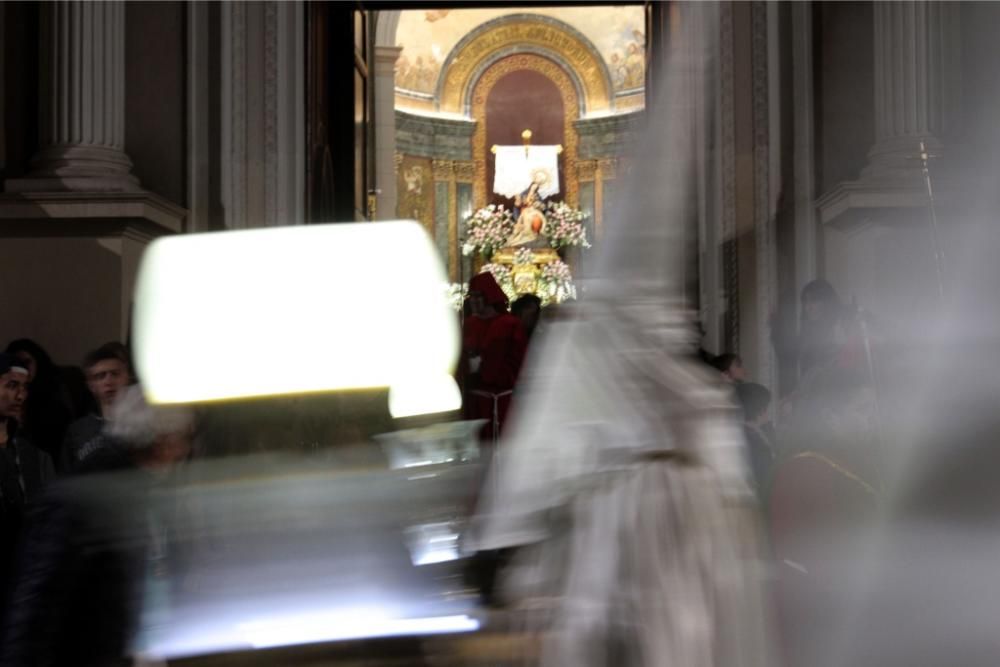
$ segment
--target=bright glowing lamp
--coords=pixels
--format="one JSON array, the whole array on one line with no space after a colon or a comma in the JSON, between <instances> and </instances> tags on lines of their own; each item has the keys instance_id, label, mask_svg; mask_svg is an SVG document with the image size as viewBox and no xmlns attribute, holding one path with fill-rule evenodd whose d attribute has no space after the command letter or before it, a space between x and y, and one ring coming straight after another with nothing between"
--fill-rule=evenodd
<instances>
[{"instance_id":1,"label":"bright glowing lamp","mask_svg":"<svg viewBox=\"0 0 1000 667\"><path fill-rule=\"evenodd\" d=\"M358 609L322 614L302 615L249 622L240 626L247 642L255 648L265 648L340 640L400 636L415 636L437 634L470 632L479 629L479 622L465 614L434 617L394 618L381 610Z\"/></svg>"},{"instance_id":2,"label":"bright glowing lamp","mask_svg":"<svg viewBox=\"0 0 1000 667\"><path fill-rule=\"evenodd\" d=\"M461 398L460 391L452 376L446 373L442 373L435 377L430 376L414 378L415 381L394 383L390 388L389 397L389 409L392 416L398 418L440 412L439 405L449 405L456 409L461 406Z\"/></svg>"},{"instance_id":3,"label":"bright glowing lamp","mask_svg":"<svg viewBox=\"0 0 1000 667\"><path fill-rule=\"evenodd\" d=\"M457 358L458 325L445 297L446 276L433 243L418 222L389 222L300 226L178 236L159 239L147 248L137 279L134 318L135 361L149 400L155 403L186 403L355 389L389 388L394 415L403 416L453 410L460 407L460 396L449 375Z\"/></svg>"}]
</instances>

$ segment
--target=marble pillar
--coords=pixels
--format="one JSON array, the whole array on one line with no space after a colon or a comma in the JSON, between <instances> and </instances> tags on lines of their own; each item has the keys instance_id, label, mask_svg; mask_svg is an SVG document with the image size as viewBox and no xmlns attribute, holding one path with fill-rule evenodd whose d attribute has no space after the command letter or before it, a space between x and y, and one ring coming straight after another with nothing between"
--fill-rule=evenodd
<instances>
[{"instance_id":1,"label":"marble pillar","mask_svg":"<svg viewBox=\"0 0 1000 667\"><path fill-rule=\"evenodd\" d=\"M397 198L394 155L396 151L396 134L394 96L394 67L402 48L393 46L376 46L374 64L374 106L376 181L377 198L376 219L381 220L396 218Z\"/></svg>"},{"instance_id":2,"label":"marble pillar","mask_svg":"<svg viewBox=\"0 0 1000 667\"><path fill-rule=\"evenodd\" d=\"M912 219L912 211L926 208L928 201L920 157L920 143L924 143L933 158L931 164L937 198L948 199L959 177L949 164L949 156L957 153L955 139L961 124L961 51L960 16L963 3L932 0L925 1L903 0L899 2L876 2L873 6L874 94L875 142L868 154L868 163L861 171L857 180L841 183L816 201L820 223L841 228L851 228L878 222L900 214Z\"/></svg>"},{"instance_id":3,"label":"marble pillar","mask_svg":"<svg viewBox=\"0 0 1000 667\"><path fill-rule=\"evenodd\" d=\"M959 122L961 85L959 16L960 2L906 0L898 2L874 2L875 129L876 141L869 154L869 164L862 173L862 178L912 178L915 171L919 177L920 163L913 158L919 155L922 140L933 153L942 154L947 151L945 144Z\"/></svg>"},{"instance_id":4,"label":"marble pillar","mask_svg":"<svg viewBox=\"0 0 1000 667\"><path fill-rule=\"evenodd\" d=\"M32 160L30 173L24 178L7 181L6 188L8 192L137 192L141 190L138 179L131 173L132 163L124 149L125 125L125 3L105 1L84 2L59 1L43 4L42 9L42 108L40 150Z\"/></svg>"}]
</instances>

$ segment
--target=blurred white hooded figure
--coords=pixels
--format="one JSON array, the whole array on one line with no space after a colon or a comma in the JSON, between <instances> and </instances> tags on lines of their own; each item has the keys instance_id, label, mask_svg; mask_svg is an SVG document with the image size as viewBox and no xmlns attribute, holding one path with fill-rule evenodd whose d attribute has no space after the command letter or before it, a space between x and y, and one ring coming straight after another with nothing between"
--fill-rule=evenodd
<instances>
[{"instance_id":1,"label":"blurred white hooded figure","mask_svg":"<svg viewBox=\"0 0 1000 667\"><path fill-rule=\"evenodd\" d=\"M772 665L762 590L762 568L756 549L756 516L742 434L727 393L694 359L693 327L681 308L685 222L694 214L687 197L691 178L690 109L666 106L688 98L676 92L682 78L701 76L713 33L709 5L686 8L687 29L673 49L660 89L663 102L652 108L645 153L637 157L627 203L607 226L596 271L586 283L586 296L574 318L550 323L523 380L509 438L500 444L467 546L478 551L521 547L500 580L501 595L520 608L536 610L530 629L541 632L540 663L547 665L604 665L700 667Z\"/></svg>"},{"instance_id":2,"label":"blurred white hooded figure","mask_svg":"<svg viewBox=\"0 0 1000 667\"><path fill-rule=\"evenodd\" d=\"M108 433L132 451L140 466L149 469L166 469L187 457L190 451L190 442L194 419L192 411L185 406L156 406L148 404L139 385L133 385L124 390L112 406L108 420Z\"/></svg>"}]
</instances>

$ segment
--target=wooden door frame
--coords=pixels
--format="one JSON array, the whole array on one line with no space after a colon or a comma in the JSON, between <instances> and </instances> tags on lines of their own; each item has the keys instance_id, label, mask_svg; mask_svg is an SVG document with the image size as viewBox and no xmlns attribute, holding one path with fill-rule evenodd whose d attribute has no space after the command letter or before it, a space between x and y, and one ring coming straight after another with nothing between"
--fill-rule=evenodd
<instances>
[{"instance_id":1,"label":"wooden door frame","mask_svg":"<svg viewBox=\"0 0 1000 667\"><path fill-rule=\"evenodd\" d=\"M372 86L369 75L373 51L374 36L372 12L359 2L342 3L310 2L307 6L306 27L306 220L310 223L349 221L366 217L366 202L374 174L374 124L372 120ZM355 118L354 89L356 72L361 72L365 80L365 117L361 203L356 199L357 179L355 171ZM354 13L363 12L366 33L361 50L355 47Z\"/></svg>"}]
</instances>

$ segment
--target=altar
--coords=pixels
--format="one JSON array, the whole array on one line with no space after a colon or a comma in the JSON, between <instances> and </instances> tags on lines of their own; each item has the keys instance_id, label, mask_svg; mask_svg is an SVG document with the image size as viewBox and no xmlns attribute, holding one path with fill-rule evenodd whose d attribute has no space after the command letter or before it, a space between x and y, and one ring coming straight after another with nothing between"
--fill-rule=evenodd
<instances>
[{"instance_id":1,"label":"altar","mask_svg":"<svg viewBox=\"0 0 1000 667\"><path fill-rule=\"evenodd\" d=\"M543 267L554 262L562 261L554 248L528 249L516 249L509 247L497 251L492 258L493 263L501 266L510 267L513 291L518 295L527 294L537 294L540 290L540 279ZM527 250L526 254L520 250Z\"/></svg>"},{"instance_id":2,"label":"altar","mask_svg":"<svg viewBox=\"0 0 1000 667\"><path fill-rule=\"evenodd\" d=\"M495 158L493 192L509 200L510 204L491 204L474 212L467 221L465 238L462 247L463 255L478 256L483 263L478 272L490 272L511 300L525 294L536 294L545 306L577 297L571 271L562 253L571 246L590 247L584 225L585 213L553 198L559 194L559 156L562 151L561 145L531 145L532 130L526 128L522 133L523 146L493 146L491 151Z\"/></svg>"}]
</instances>

